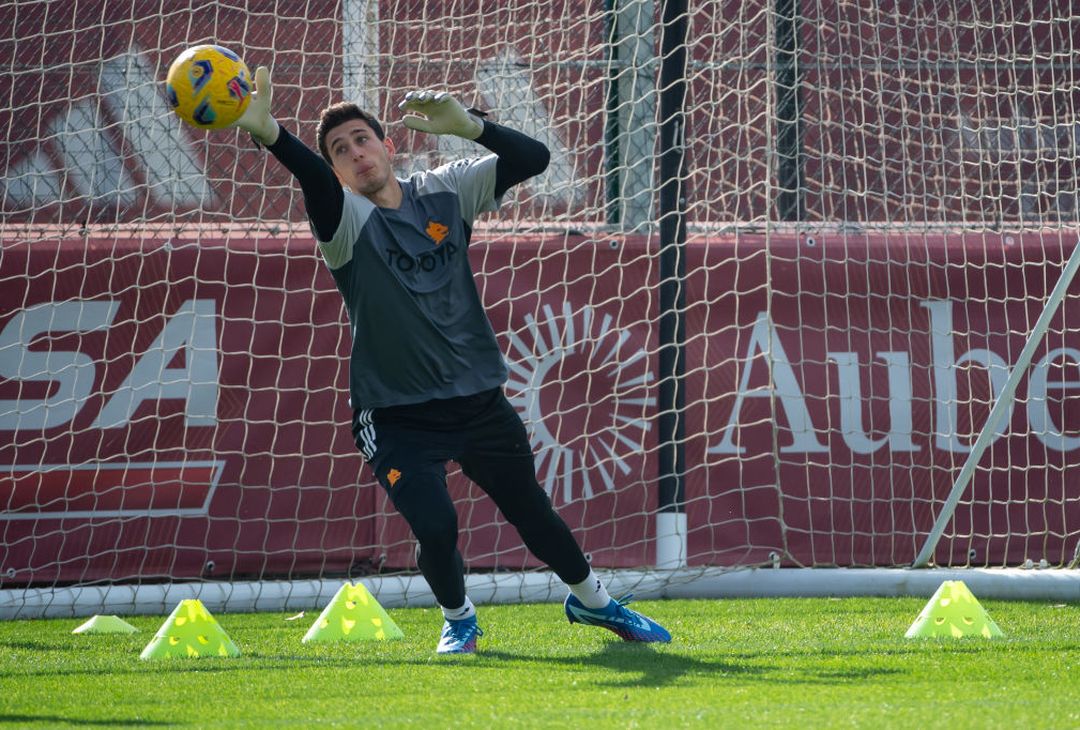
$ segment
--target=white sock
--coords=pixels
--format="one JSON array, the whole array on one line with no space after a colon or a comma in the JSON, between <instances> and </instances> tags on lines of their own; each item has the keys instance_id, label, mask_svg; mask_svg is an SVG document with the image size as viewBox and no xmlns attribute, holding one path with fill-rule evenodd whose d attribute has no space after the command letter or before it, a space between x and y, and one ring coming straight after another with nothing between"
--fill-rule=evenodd
<instances>
[{"instance_id":1,"label":"white sock","mask_svg":"<svg viewBox=\"0 0 1080 730\"><path fill-rule=\"evenodd\" d=\"M454 609L450 609L441 606L444 617L448 620L452 620L456 621L466 619L476 615L475 606L466 595L465 602L461 607Z\"/></svg>"},{"instance_id":2,"label":"white sock","mask_svg":"<svg viewBox=\"0 0 1080 730\"><path fill-rule=\"evenodd\" d=\"M602 582L591 569L585 581L575 584L569 585L570 591L588 608L598 609L606 607L610 603L611 598Z\"/></svg>"}]
</instances>

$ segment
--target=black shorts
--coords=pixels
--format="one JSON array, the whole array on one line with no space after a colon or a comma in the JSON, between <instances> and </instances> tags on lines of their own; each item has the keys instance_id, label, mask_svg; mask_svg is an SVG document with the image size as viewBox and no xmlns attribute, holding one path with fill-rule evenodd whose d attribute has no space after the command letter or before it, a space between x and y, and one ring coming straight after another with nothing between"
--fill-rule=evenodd
<instances>
[{"instance_id":1,"label":"black shorts","mask_svg":"<svg viewBox=\"0 0 1080 730\"><path fill-rule=\"evenodd\" d=\"M517 530L530 551L570 585L586 579L590 566L566 524L553 510L549 497L536 480L534 457L524 423L499 388L465 397L430 401L420 404L354 412L353 438L395 506L409 524L421 547L421 554L456 554L458 519L446 488L446 462L457 461L465 475L492 499L501 513ZM459 568L431 564L423 573L443 606L455 607L463 601L464 590ZM453 585L447 583L450 571L454 574Z\"/></svg>"},{"instance_id":2,"label":"black shorts","mask_svg":"<svg viewBox=\"0 0 1080 730\"><path fill-rule=\"evenodd\" d=\"M445 480L445 464L456 460L468 477L487 491L492 479L535 480L534 456L527 432L521 419L500 388L472 395L376 409L358 409L353 413L352 431L356 445L372 468L378 481L391 493L404 474L433 473Z\"/></svg>"}]
</instances>

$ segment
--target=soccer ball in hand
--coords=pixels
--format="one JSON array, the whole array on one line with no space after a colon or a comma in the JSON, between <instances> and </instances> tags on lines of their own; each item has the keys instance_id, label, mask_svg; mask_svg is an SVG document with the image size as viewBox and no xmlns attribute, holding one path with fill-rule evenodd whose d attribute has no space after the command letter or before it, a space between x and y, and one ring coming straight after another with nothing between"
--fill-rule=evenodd
<instances>
[{"instance_id":1,"label":"soccer ball in hand","mask_svg":"<svg viewBox=\"0 0 1080 730\"><path fill-rule=\"evenodd\" d=\"M201 129L218 129L227 127L239 119L249 103L253 84L249 69L239 56L226 48L215 45L199 45L187 49L171 64L166 78L165 93L171 108L186 123Z\"/></svg>"}]
</instances>

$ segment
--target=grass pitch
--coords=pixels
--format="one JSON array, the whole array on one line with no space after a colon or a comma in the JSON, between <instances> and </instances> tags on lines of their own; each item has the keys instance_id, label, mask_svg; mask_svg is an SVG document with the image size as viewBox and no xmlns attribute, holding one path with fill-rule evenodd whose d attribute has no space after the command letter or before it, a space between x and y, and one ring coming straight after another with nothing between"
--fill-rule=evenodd
<instances>
[{"instance_id":1,"label":"grass pitch","mask_svg":"<svg viewBox=\"0 0 1080 730\"><path fill-rule=\"evenodd\" d=\"M560 605L480 606L480 655L442 658L433 654L442 619L435 609L389 610L406 639L392 642L304 645L299 641L319 612L291 622L282 614L214 614L244 654L240 658L140 661L139 654L166 617L128 617L141 632L133 635L71 635L82 619L0 622L0 725L20 727L559 727L574 728L767 727L1056 728L1080 726L1080 604L981 601L1006 635L1004 639L908 640L903 636L926 600L906 599L792 599L635 602L634 606L668 626L674 638L670 645L627 645L605 630L566 623Z\"/></svg>"}]
</instances>

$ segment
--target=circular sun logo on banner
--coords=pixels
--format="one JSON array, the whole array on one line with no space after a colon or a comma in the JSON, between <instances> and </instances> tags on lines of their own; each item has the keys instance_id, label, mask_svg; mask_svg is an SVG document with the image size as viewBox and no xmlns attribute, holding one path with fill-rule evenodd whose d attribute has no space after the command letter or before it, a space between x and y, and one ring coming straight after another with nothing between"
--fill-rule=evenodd
<instances>
[{"instance_id":1,"label":"circular sun logo on banner","mask_svg":"<svg viewBox=\"0 0 1080 730\"><path fill-rule=\"evenodd\" d=\"M542 307L542 319L524 316L525 328L508 334L511 347L507 358L510 374L506 389L509 400L524 418L536 457L538 478L553 501L559 494L564 504L578 497L589 499L601 491L613 491L632 470L631 463L643 459L656 399L650 388L654 376L649 367L649 355L631 331L617 328L612 314L599 315L591 305L574 312L567 301L558 315L549 304Z\"/></svg>"}]
</instances>

